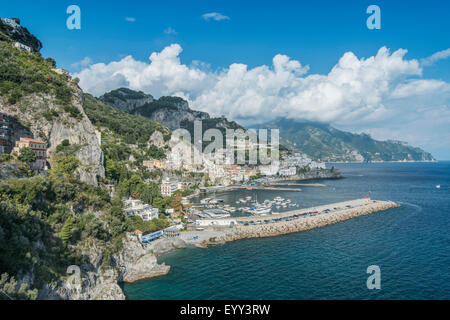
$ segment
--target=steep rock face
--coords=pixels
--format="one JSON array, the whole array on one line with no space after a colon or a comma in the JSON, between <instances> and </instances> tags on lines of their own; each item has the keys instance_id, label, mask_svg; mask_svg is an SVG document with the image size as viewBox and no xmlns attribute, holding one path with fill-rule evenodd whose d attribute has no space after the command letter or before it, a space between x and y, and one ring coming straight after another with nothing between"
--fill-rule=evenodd
<instances>
[{"instance_id":1,"label":"steep rock face","mask_svg":"<svg viewBox=\"0 0 450 320\"><path fill-rule=\"evenodd\" d=\"M154 98L150 95L145 94L141 92L134 91L126 88L119 88L121 89L114 90L98 98L104 103L119 109L126 112L131 112L135 109L140 107L146 104L154 102Z\"/></svg>"},{"instance_id":2,"label":"steep rock face","mask_svg":"<svg viewBox=\"0 0 450 320\"><path fill-rule=\"evenodd\" d=\"M13 40L21 43L28 46L35 52L39 52L42 48L42 43L25 28L20 25L20 20L16 18L8 19L10 18L0 18L0 30L8 36Z\"/></svg>"},{"instance_id":3,"label":"steep rock face","mask_svg":"<svg viewBox=\"0 0 450 320\"><path fill-rule=\"evenodd\" d=\"M174 103L175 108L170 108L170 109L161 107L156 109L149 115L145 107L140 108L136 109L133 113L139 115L144 116L148 118L164 125L173 131L182 127L182 123L186 121L191 122L198 120L209 119L209 115L205 113L189 109L187 102L185 100Z\"/></svg>"},{"instance_id":4,"label":"steep rock face","mask_svg":"<svg viewBox=\"0 0 450 320\"><path fill-rule=\"evenodd\" d=\"M164 125L170 129L175 130L182 127L182 123L186 121L191 122L195 120L201 120L210 118L207 113L193 110L189 108L188 102L178 97L162 97L156 100L150 95L125 88L121 88L104 94L99 99L104 103L135 115L140 115Z\"/></svg>"},{"instance_id":5,"label":"steep rock face","mask_svg":"<svg viewBox=\"0 0 450 320\"><path fill-rule=\"evenodd\" d=\"M115 258L117 266L118 264L119 276L119 281L128 282L133 282L139 280L169 273L170 267L163 264L159 265L155 256L145 250L140 242L136 240L136 236L129 234L123 242L123 250Z\"/></svg>"},{"instance_id":6,"label":"steep rock face","mask_svg":"<svg viewBox=\"0 0 450 320\"><path fill-rule=\"evenodd\" d=\"M53 162L56 148L63 141L67 139L72 144L76 144L80 146L75 155L80 161L81 165L78 169L78 173L82 181L94 185L98 185L97 177L104 177L103 157L103 153L101 149L99 137L94 127L85 114L82 106L83 102L83 95L81 89L76 88L75 93L72 97L72 105L77 109L80 114L80 118L75 118L66 113L62 113L53 96L42 94L33 94L24 98L19 106L8 104L7 100L0 98L0 111L5 113L13 119L14 126L12 131L11 144L14 145L15 141L19 140L21 136L31 137L48 143L48 158L51 166ZM58 110L59 116L48 120L42 115L50 110Z\"/></svg>"},{"instance_id":7,"label":"steep rock face","mask_svg":"<svg viewBox=\"0 0 450 320\"><path fill-rule=\"evenodd\" d=\"M105 255L106 249L105 245L97 241L93 241L87 242L80 248L83 255L88 259L89 263L79 266L79 274L75 265L68 274L78 274L81 276L71 276L65 281L59 283L59 286L52 285L48 285L40 290L39 299L90 300L124 300L125 296L119 284L122 282L131 282L146 278L167 274L171 268L163 264L158 264L155 256L151 253L146 251L135 234L127 234L122 241L123 248L120 252L113 255L111 262L108 268L102 268L103 259L105 259Z\"/></svg>"}]
</instances>

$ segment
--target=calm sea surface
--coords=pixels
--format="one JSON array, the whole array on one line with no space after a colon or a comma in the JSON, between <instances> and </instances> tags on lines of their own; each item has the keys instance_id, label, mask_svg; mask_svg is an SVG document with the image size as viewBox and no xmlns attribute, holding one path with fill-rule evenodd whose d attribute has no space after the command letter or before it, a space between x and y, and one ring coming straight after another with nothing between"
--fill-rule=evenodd
<instances>
[{"instance_id":1,"label":"calm sea surface","mask_svg":"<svg viewBox=\"0 0 450 320\"><path fill-rule=\"evenodd\" d=\"M373 199L392 200L400 203L401 207L356 218L318 229L270 238L241 240L216 246L211 246L207 249L189 248L171 253L159 260L173 267L168 275L125 285L124 290L128 299L450 299L450 162L428 163L336 164L346 179L313 181L327 184L327 188L302 187L303 192L243 191L215 194L234 206L237 199L249 195L255 197L261 202L279 195L307 207L364 197L369 190ZM369 265L378 265L381 269L381 290L368 290L366 286L367 275L366 270Z\"/></svg>"}]
</instances>

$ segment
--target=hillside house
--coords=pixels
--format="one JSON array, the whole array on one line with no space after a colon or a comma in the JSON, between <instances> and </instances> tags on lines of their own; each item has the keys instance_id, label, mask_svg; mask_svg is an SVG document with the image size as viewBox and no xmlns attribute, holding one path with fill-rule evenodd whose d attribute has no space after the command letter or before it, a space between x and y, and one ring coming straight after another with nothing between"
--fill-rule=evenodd
<instances>
[{"instance_id":1,"label":"hillside house","mask_svg":"<svg viewBox=\"0 0 450 320\"><path fill-rule=\"evenodd\" d=\"M125 201L125 207L124 211L130 216L134 216L136 215L142 218L142 220L147 221L148 221L159 218L159 212L158 208L154 208L150 205L148 204L144 204L141 200L133 199L129 199Z\"/></svg>"},{"instance_id":2,"label":"hillside house","mask_svg":"<svg viewBox=\"0 0 450 320\"><path fill-rule=\"evenodd\" d=\"M15 147L12 151L20 155L22 149L26 147L32 149L36 156L36 161L30 164L31 168L38 170L42 170L46 168L47 156L47 147L46 143L41 141L30 138L21 137L19 141L16 141Z\"/></svg>"}]
</instances>

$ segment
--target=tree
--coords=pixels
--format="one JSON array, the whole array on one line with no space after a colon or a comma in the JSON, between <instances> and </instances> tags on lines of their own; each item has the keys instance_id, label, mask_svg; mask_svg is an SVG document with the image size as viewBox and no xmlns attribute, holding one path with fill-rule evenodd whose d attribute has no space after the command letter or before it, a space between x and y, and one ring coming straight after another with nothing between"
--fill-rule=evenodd
<instances>
[{"instance_id":1,"label":"tree","mask_svg":"<svg viewBox=\"0 0 450 320\"><path fill-rule=\"evenodd\" d=\"M19 157L19 160L25 163L30 163L36 161L37 158L34 151L30 148L26 147L23 147L21 150Z\"/></svg>"},{"instance_id":2,"label":"tree","mask_svg":"<svg viewBox=\"0 0 450 320\"><path fill-rule=\"evenodd\" d=\"M159 212L164 212L165 200L160 197L155 197L152 204L153 206L154 207L159 209Z\"/></svg>"},{"instance_id":3,"label":"tree","mask_svg":"<svg viewBox=\"0 0 450 320\"><path fill-rule=\"evenodd\" d=\"M72 217L69 217L65 222L63 227L59 235L60 235L60 237L66 244L68 241L72 237L73 221Z\"/></svg>"},{"instance_id":4,"label":"tree","mask_svg":"<svg viewBox=\"0 0 450 320\"><path fill-rule=\"evenodd\" d=\"M49 57L45 59L45 62L49 64L51 67L55 68L56 66L56 61L52 58Z\"/></svg>"},{"instance_id":5,"label":"tree","mask_svg":"<svg viewBox=\"0 0 450 320\"><path fill-rule=\"evenodd\" d=\"M64 156L66 157L57 158L55 167L51 171L58 176L62 174L62 175L67 176L71 176L75 171L81 163L80 160L73 156Z\"/></svg>"},{"instance_id":6,"label":"tree","mask_svg":"<svg viewBox=\"0 0 450 320\"><path fill-rule=\"evenodd\" d=\"M172 208L177 212L181 212L182 210L181 202L182 198L181 192L176 192L173 197L172 204Z\"/></svg>"}]
</instances>

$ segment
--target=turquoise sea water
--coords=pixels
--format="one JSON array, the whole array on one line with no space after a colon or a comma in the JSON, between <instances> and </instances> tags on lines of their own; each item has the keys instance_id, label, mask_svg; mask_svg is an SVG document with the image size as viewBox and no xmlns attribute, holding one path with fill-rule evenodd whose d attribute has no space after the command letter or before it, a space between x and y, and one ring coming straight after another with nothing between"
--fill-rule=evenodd
<instances>
[{"instance_id":1,"label":"turquoise sea water","mask_svg":"<svg viewBox=\"0 0 450 320\"><path fill-rule=\"evenodd\" d=\"M125 285L124 290L128 299L450 299L450 162L428 163L336 164L346 178L339 180L321 180L328 188L303 188L303 192L243 191L217 194L217 198L222 198L234 205L237 198L257 193L258 200L271 199L278 195L291 199L306 207L364 197L369 190L373 199L392 200L401 203L401 207L356 218L318 229L270 238L242 240L202 249L190 248L171 253L159 260L173 267L168 275ZM368 290L366 286L367 275L366 270L369 265L378 265L381 269L381 290Z\"/></svg>"}]
</instances>

